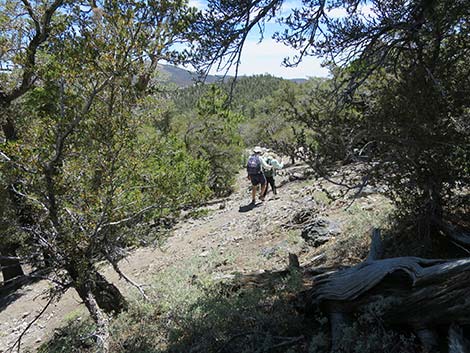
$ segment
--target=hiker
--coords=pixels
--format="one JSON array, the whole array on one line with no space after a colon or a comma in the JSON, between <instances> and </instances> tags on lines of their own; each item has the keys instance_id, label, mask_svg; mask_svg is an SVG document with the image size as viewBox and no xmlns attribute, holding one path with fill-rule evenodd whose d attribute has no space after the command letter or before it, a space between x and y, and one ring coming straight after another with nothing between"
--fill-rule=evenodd
<instances>
[{"instance_id":1,"label":"hiker","mask_svg":"<svg viewBox=\"0 0 470 353\"><path fill-rule=\"evenodd\" d=\"M266 187L262 196L265 197L267 193L268 189L268 182L270 184L274 195L277 195L277 189L275 185L275 180L274 178L276 174L276 170L279 170L283 168L283 164L278 161L278 160L274 158L274 155L270 154L266 156L265 161L267 164L271 166L271 169L266 170L264 174L267 181Z\"/></svg>"},{"instance_id":2,"label":"hiker","mask_svg":"<svg viewBox=\"0 0 470 353\"><path fill-rule=\"evenodd\" d=\"M265 191L266 187L266 179L264 173L264 171L271 169L272 167L267 164L261 156L263 152L262 148L258 146L253 149L253 154L249 158L247 164L247 170L248 178L252 184L252 200L251 204L254 205L256 201L257 185L260 184L261 186L260 195L259 199L263 202L265 197L263 195Z\"/></svg>"}]
</instances>

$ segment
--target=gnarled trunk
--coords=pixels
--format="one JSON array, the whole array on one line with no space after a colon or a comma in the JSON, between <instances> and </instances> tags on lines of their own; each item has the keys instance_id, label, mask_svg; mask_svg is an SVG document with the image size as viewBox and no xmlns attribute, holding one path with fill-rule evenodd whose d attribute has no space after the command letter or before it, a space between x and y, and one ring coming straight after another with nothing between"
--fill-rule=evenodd
<instances>
[{"instance_id":1,"label":"gnarled trunk","mask_svg":"<svg viewBox=\"0 0 470 353\"><path fill-rule=\"evenodd\" d=\"M91 315L97 326L95 334L98 339L98 343L102 353L109 353L109 321L107 316L100 308L96 299L89 288L86 290L85 300L84 302Z\"/></svg>"},{"instance_id":2,"label":"gnarled trunk","mask_svg":"<svg viewBox=\"0 0 470 353\"><path fill-rule=\"evenodd\" d=\"M73 286L85 304L88 302L90 293L93 295L99 308L109 314L117 314L128 309L127 301L115 285L107 281L105 277L100 274L91 263L87 263L79 267L73 264L69 264L67 270L73 281Z\"/></svg>"}]
</instances>

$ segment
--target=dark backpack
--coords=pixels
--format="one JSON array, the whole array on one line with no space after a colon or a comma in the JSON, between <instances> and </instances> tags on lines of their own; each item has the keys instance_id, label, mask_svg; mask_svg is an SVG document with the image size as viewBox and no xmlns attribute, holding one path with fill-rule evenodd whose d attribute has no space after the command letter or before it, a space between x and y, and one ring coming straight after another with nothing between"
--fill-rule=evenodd
<instances>
[{"instance_id":1,"label":"dark backpack","mask_svg":"<svg viewBox=\"0 0 470 353\"><path fill-rule=\"evenodd\" d=\"M259 174L262 172L261 167L261 161L258 155L253 155L248 159L247 166L247 171L248 175L254 175Z\"/></svg>"},{"instance_id":2,"label":"dark backpack","mask_svg":"<svg viewBox=\"0 0 470 353\"><path fill-rule=\"evenodd\" d=\"M270 177L274 176L274 168L270 169L268 169L264 171L264 173L266 177ZM269 157L266 161L267 164L270 165L271 165L271 161L272 161Z\"/></svg>"}]
</instances>

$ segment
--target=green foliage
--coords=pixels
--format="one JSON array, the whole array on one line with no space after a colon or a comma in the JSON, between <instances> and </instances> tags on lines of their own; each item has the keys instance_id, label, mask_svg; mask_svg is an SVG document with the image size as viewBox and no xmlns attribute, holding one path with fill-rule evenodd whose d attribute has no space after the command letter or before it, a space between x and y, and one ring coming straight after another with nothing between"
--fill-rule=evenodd
<instances>
[{"instance_id":1,"label":"green foliage","mask_svg":"<svg viewBox=\"0 0 470 353\"><path fill-rule=\"evenodd\" d=\"M233 109L243 115L249 120L257 118L259 114L263 114L268 112L274 108L272 100L277 91L282 90L288 85L294 85L296 84L280 78L264 74L266 75L256 75L248 77L240 77L232 87L233 82L229 81L225 86L225 90L233 95L231 99Z\"/></svg>"},{"instance_id":2,"label":"green foliage","mask_svg":"<svg viewBox=\"0 0 470 353\"><path fill-rule=\"evenodd\" d=\"M239 124L240 135L246 146L262 145L271 146L283 146L294 141L291 126L279 112L279 100L287 89L294 90L298 84L268 75L256 75L248 77L241 77L234 83L230 80L224 83L219 83L218 87L230 96L230 106L231 110L246 117ZM198 85L175 91L174 96L174 101L181 115L180 120L191 119L197 106L199 99L211 89L209 85ZM174 127L178 131L184 130L184 121L175 121Z\"/></svg>"},{"instance_id":3,"label":"green foliage","mask_svg":"<svg viewBox=\"0 0 470 353\"><path fill-rule=\"evenodd\" d=\"M371 136L380 136L374 151L375 156L382 161L393 160L393 163L384 164L378 174L389 185L392 198L397 201L403 210L423 223L425 228L443 216L443 209L451 211L454 206L452 197L462 187L469 184L470 180L466 173L469 163L465 156L469 153L469 135L464 123L466 119L465 108L470 103L461 97L461 91L468 89L460 85L455 91L454 81L461 82L469 72L456 68L452 74L449 71L449 58L441 57L433 74L434 80L440 81L439 85L433 84L425 68L404 67L401 79L377 85L373 96L365 110L367 118L382 123L369 126L367 133Z\"/></svg>"},{"instance_id":4,"label":"green foliage","mask_svg":"<svg viewBox=\"0 0 470 353\"><path fill-rule=\"evenodd\" d=\"M190 211L187 215L187 218L198 219L203 218L211 214L212 211L210 209L204 208L198 208L200 209L195 209Z\"/></svg>"},{"instance_id":5,"label":"green foliage","mask_svg":"<svg viewBox=\"0 0 470 353\"><path fill-rule=\"evenodd\" d=\"M284 119L291 122L292 130L290 141L294 148L303 147L301 157L309 162L315 169L318 174L325 176L329 174L329 170L333 171L339 163L351 163L351 153L361 142L362 136L360 132L362 126L353 125L358 121L358 112L351 108L339 110L331 96L334 83L330 80L309 80L306 84L286 90L279 100L281 103L280 110Z\"/></svg>"},{"instance_id":6,"label":"green foliage","mask_svg":"<svg viewBox=\"0 0 470 353\"><path fill-rule=\"evenodd\" d=\"M291 340L313 330L310 324L302 322L303 317L296 312L293 304L289 299L289 295L298 291L301 286L301 276L295 272L281 279L277 278L271 281L272 287L237 289L227 280L220 282L214 281L208 271L221 261L221 255L214 253L204 258L197 256L174 264L155 274L155 282L147 293L150 297L150 301L134 300L130 302L129 310L113 319L110 324L110 349L113 353L136 352L186 352L192 350L196 352L236 351L243 352L270 352L275 344L284 343L275 352L289 352L305 344L305 339ZM86 332L89 323L73 321L73 330L64 329L42 348L42 352L56 353L48 347L58 347L62 344L72 343L77 347L87 347L84 352L96 350L96 343L88 348ZM73 347L63 347L65 352L73 352Z\"/></svg>"},{"instance_id":7,"label":"green foliage","mask_svg":"<svg viewBox=\"0 0 470 353\"><path fill-rule=\"evenodd\" d=\"M137 1L78 3L56 1L57 13L40 2L13 5L10 1L0 3L3 12L0 24L10 28L0 36L7 49L1 51L1 64L13 68L2 72L6 79L0 88L0 110L7 115L7 120L2 120L2 186L9 185L11 203L17 216L26 212L34 222L10 222L9 226L17 227L9 239L21 232L26 235L22 251L28 253L32 266L38 266L47 258L47 264L64 285L59 291L74 285L84 302L91 293L101 308L109 312L124 307L119 291L97 274L95 261L105 259L114 264L122 257L124 248L139 241L145 226L156 218L177 214L181 208L204 200L209 194L207 187L207 164L190 156L181 142L169 134L168 124L159 124L168 109L163 103L149 113L149 102L143 99L156 88L154 73L159 60L178 61L182 58L171 45L182 40L195 9L188 9L185 1L146 2ZM27 43L30 35L34 38L26 52L11 40ZM34 22L44 11L45 21ZM15 61L14 52L23 59ZM27 24L25 33L20 27ZM16 19L9 24L7 18ZM34 23L27 21L29 15Z\"/></svg>"},{"instance_id":8,"label":"green foliage","mask_svg":"<svg viewBox=\"0 0 470 353\"><path fill-rule=\"evenodd\" d=\"M255 107L262 105L264 100L268 99L288 81L269 75L256 75L247 77L238 77L235 83L232 79L215 84L230 97L230 106L232 110L243 115L249 119L255 118L259 110ZM188 112L196 108L199 99L211 89L211 85L198 84L178 90L173 93L173 98L178 109L182 113Z\"/></svg>"},{"instance_id":9,"label":"green foliage","mask_svg":"<svg viewBox=\"0 0 470 353\"><path fill-rule=\"evenodd\" d=\"M197 106L197 115L192 118L188 123L184 138L187 148L196 157L207 161L209 172L209 185L216 195L222 196L228 194L231 190L235 176L239 169L239 163L243 148L243 144L238 131L239 124L242 120L242 116L232 112L226 108L227 96L220 89L212 85L207 94L200 99Z\"/></svg>"},{"instance_id":10,"label":"green foliage","mask_svg":"<svg viewBox=\"0 0 470 353\"><path fill-rule=\"evenodd\" d=\"M171 337L173 341L171 352L185 351L190 347L198 346L198 352L216 352L221 349L226 351L249 352L267 352L272 351L272 347L283 341L281 336L290 337L298 332L300 323L296 322L296 315L292 307L285 303L279 302L272 303L273 298L266 299L266 293L253 291L236 294L232 298L227 298L217 293L206 293L206 298L195 303L184 316L179 318L179 324ZM256 308L266 305L266 310Z\"/></svg>"}]
</instances>

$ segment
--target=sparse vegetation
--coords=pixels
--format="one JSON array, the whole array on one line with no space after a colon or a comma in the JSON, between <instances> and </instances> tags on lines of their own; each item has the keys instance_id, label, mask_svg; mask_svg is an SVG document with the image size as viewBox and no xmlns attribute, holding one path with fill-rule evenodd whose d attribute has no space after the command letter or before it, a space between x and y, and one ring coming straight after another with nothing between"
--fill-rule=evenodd
<instances>
[{"instance_id":1,"label":"sparse vegetation","mask_svg":"<svg viewBox=\"0 0 470 353\"><path fill-rule=\"evenodd\" d=\"M84 353L96 351L96 341L94 335L96 328L95 324L89 319L81 320L76 318L68 320L67 324L55 332L52 338L38 349L38 353Z\"/></svg>"}]
</instances>

